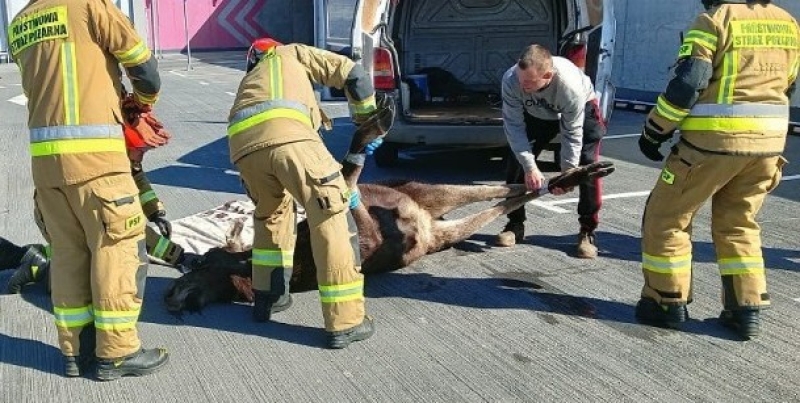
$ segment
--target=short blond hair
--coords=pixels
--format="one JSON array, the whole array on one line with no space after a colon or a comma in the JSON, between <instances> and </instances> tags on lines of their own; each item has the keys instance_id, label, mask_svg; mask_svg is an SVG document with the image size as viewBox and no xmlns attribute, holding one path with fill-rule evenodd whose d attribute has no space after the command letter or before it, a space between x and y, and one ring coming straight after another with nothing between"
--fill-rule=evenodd
<instances>
[{"instance_id":1,"label":"short blond hair","mask_svg":"<svg viewBox=\"0 0 800 403\"><path fill-rule=\"evenodd\" d=\"M552 53L546 48L537 44L532 44L524 49L517 64L520 69L525 70L532 67L538 72L544 73L553 70Z\"/></svg>"}]
</instances>

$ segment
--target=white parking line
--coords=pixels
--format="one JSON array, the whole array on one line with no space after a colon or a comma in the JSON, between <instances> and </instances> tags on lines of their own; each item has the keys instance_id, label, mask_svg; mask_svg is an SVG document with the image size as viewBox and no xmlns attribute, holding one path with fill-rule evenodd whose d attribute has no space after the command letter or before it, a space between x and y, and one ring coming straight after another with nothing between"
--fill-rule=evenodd
<instances>
[{"instance_id":1,"label":"white parking line","mask_svg":"<svg viewBox=\"0 0 800 403\"><path fill-rule=\"evenodd\" d=\"M231 96L235 96L236 94L232 92L225 92L226 94Z\"/></svg>"},{"instance_id":2,"label":"white parking line","mask_svg":"<svg viewBox=\"0 0 800 403\"><path fill-rule=\"evenodd\" d=\"M27 97L23 94L22 94L9 99L8 98L8 102L10 102L23 106L27 105Z\"/></svg>"},{"instance_id":3,"label":"white parking line","mask_svg":"<svg viewBox=\"0 0 800 403\"><path fill-rule=\"evenodd\" d=\"M181 73L178 72L174 70L172 70L168 71L172 74L182 77L188 77L185 74Z\"/></svg>"},{"instance_id":4,"label":"white parking line","mask_svg":"<svg viewBox=\"0 0 800 403\"><path fill-rule=\"evenodd\" d=\"M550 205L552 204L547 202L537 201L535 200L528 203L534 206L542 208L549 211L561 214L568 213L571 211L556 206Z\"/></svg>"},{"instance_id":5,"label":"white parking line","mask_svg":"<svg viewBox=\"0 0 800 403\"><path fill-rule=\"evenodd\" d=\"M204 86L208 86L210 84L207 82L203 81L199 81L199 84Z\"/></svg>"},{"instance_id":6,"label":"white parking line","mask_svg":"<svg viewBox=\"0 0 800 403\"><path fill-rule=\"evenodd\" d=\"M580 202L578 197L572 198L560 199L549 201L544 201L536 200L529 202L530 205L542 208L552 212L561 214L568 213L571 211L558 207L559 205L570 204ZM612 194L605 194L602 196L603 200L630 198L639 197L645 197L649 195L651 191L638 191L636 192L628 192ZM800 175L783 176L782 181L791 181L800 179Z\"/></svg>"},{"instance_id":7,"label":"white parking line","mask_svg":"<svg viewBox=\"0 0 800 403\"><path fill-rule=\"evenodd\" d=\"M563 208L557 207L559 205L579 202L579 198L568 198L566 199L560 199L547 202L536 200L529 203L534 206L540 207L553 212L561 214L571 212ZM604 200L638 197L643 197L649 195L650 191L641 191L637 192L631 192L612 194L605 194L602 196Z\"/></svg>"},{"instance_id":8,"label":"white parking line","mask_svg":"<svg viewBox=\"0 0 800 403\"><path fill-rule=\"evenodd\" d=\"M632 133L634 134L628 134L612 135L604 136L603 139L605 140L627 138L634 137L638 137L641 135L637 133Z\"/></svg>"}]
</instances>

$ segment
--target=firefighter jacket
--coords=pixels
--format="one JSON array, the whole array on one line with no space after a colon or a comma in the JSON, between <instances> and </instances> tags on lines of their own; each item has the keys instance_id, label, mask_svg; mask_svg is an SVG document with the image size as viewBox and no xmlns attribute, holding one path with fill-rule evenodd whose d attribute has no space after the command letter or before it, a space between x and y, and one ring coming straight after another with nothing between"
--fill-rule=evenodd
<instances>
[{"instance_id":1,"label":"firefighter jacket","mask_svg":"<svg viewBox=\"0 0 800 403\"><path fill-rule=\"evenodd\" d=\"M23 89L28 99L30 146L34 182L37 187L54 187L79 183L108 173L125 173L131 171L123 136L120 106L120 95L122 91L120 62L131 78L138 101L144 104L154 104L160 85L156 63L150 51L134 29L129 19L109 0L33 0L13 19L8 29L10 51L21 72Z\"/></svg>"},{"instance_id":2,"label":"firefighter jacket","mask_svg":"<svg viewBox=\"0 0 800 403\"><path fill-rule=\"evenodd\" d=\"M275 47L267 51L255 67L243 78L229 116L228 134L231 160L235 162L253 151L271 146L305 140L319 140L318 131L326 118L321 110L312 85L317 84L344 89L353 114L362 115L376 110L374 90L370 78L362 68L346 57L327 51L300 44L289 44Z\"/></svg>"},{"instance_id":3,"label":"firefighter jacket","mask_svg":"<svg viewBox=\"0 0 800 403\"><path fill-rule=\"evenodd\" d=\"M669 134L677 127L682 132L682 140L702 150L734 155L777 155L783 152L789 121L789 89L797 78L800 41L798 24L791 15L779 7L769 4L722 4L700 15L688 32L680 49L676 76L670 83L666 92L660 95L646 123L660 133Z\"/></svg>"}]
</instances>

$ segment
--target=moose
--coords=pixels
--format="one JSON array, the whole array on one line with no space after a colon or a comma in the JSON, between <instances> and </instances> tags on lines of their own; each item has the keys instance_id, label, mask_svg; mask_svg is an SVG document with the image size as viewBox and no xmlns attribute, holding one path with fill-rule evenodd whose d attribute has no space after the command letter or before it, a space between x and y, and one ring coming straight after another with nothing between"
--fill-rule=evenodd
<instances>
[{"instance_id":1,"label":"moose","mask_svg":"<svg viewBox=\"0 0 800 403\"><path fill-rule=\"evenodd\" d=\"M529 192L524 185L479 185L429 184L406 180L397 180L371 184L356 184L364 166L344 159L342 162L342 173L350 188L358 186L362 202L352 211L358 230L362 273L366 275L396 270L408 266L422 257L445 249L467 239L493 220L555 189L570 190L581 183L608 175L615 170L611 162L600 162L572 169L551 179L546 187L538 192ZM250 253L239 239L243 224L237 223L229 231L227 245L213 248L200 257L192 270L175 280L169 287L165 296L165 303L169 312L179 315L185 312L198 312L211 303L224 303L236 300L252 302ZM309 229L306 221L298 224L290 291L295 293L317 288L316 269L312 254ZM385 134L391 124L393 110L378 115L355 130L349 149L349 153L361 153L368 143ZM460 219L444 219L445 214L468 204L493 200L502 199L497 204Z\"/></svg>"}]
</instances>

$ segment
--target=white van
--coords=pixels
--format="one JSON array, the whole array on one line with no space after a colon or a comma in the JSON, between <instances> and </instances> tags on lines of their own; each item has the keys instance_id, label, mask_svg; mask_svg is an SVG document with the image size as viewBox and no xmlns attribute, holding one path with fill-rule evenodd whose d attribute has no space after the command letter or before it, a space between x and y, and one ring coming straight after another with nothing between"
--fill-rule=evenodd
<instances>
[{"instance_id":1,"label":"white van","mask_svg":"<svg viewBox=\"0 0 800 403\"><path fill-rule=\"evenodd\" d=\"M396 162L400 148L412 146L459 147L503 147L507 142L502 128L500 86L502 74L515 63L524 46L535 43L549 47L554 54L567 57L585 69L594 82L607 121L611 114L615 89L610 80L616 29L612 0L321 0L316 2L315 36L316 46L348 55L372 74L376 90L393 93L398 103L398 117L384 144L375 154L378 166L390 166ZM322 99L337 99L342 94L325 88Z\"/></svg>"}]
</instances>

